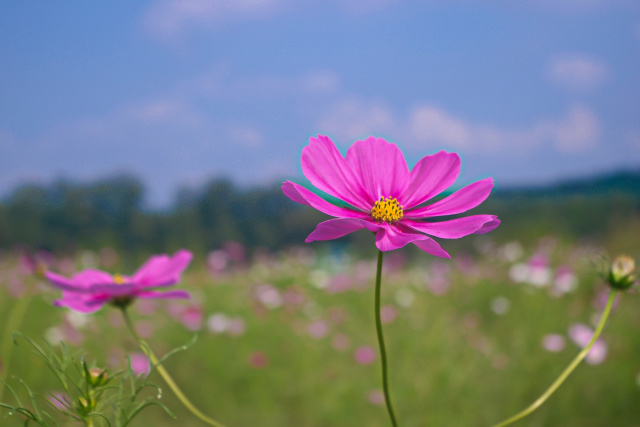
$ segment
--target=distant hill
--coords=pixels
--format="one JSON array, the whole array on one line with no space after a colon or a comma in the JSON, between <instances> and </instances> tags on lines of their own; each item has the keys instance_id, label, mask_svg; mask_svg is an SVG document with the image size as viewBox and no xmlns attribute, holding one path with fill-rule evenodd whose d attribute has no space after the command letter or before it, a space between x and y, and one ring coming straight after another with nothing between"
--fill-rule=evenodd
<instances>
[{"instance_id":1,"label":"distant hill","mask_svg":"<svg viewBox=\"0 0 640 427\"><path fill-rule=\"evenodd\" d=\"M515 188L497 189L491 197L502 198L560 198L569 196L600 197L620 196L629 197L640 199L640 169L632 171L617 171L612 173L591 177L575 178L561 181L554 184L548 184L537 186L524 186Z\"/></svg>"}]
</instances>

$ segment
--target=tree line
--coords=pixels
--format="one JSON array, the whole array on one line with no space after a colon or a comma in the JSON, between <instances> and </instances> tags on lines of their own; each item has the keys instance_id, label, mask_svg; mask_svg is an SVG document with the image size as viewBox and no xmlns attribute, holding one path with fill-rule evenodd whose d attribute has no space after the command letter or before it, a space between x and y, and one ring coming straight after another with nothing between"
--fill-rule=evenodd
<instances>
[{"instance_id":1,"label":"tree line","mask_svg":"<svg viewBox=\"0 0 640 427\"><path fill-rule=\"evenodd\" d=\"M106 247L133 252L170 252L183 247L202 253L221 247L226 241L240 242L250 250L262 247L272 250L303 244L305 238L326 215L291 201L283 195L278 185L265 188L242 189L225 179L214 179L199 188L185 188L179 191L171 208L163 212L144 210L144 185L135 177L126 174L91 183L74 183L62 180L45 185L26 185L18 188L0 204L0 249L10 249L19 245L27 248L71 252L82 248L95 249ZM534 239L545 234L555 234L582 239L602 239L619 229L640 220L640 172L621 172L600 177L570 181L551 186L510 189L496 189L487 201L470 213L489 213L499 215L503 223L492 235L495 239ZM339 244L351 244L363 248L370 246L370 233L362 232L340 240ZM463 239L446 245L468 245Z\"/></svg>"}]
</instances>

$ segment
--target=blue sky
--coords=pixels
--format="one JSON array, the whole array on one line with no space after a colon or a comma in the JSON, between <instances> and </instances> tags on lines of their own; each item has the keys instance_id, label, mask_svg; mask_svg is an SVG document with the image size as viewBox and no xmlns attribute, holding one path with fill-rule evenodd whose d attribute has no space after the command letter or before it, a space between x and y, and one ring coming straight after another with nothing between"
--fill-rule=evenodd
<instances>
[{"instance_id":1,"label":"blue sky","mask_svg":"<svg viewBox=\"0 0 640 427\"><path fill-rule=\"evenodd\" d=\"M640 2L623 0L331 0L327 1L263 0L163 0L127 2L0 2L0 196L5 196L21 182L49 182L54 179L93 180L128 171L144 180L152 207L169 204L180 185L198 185L213 177L226 176L241 185L264 185L300 176L300 151L311 135L328 134L343 151L355 140L374 134L395 142L404 150L411 165L422 156L443 149L459 152L464 162L460 185L492 175L499 186L548 182L567 177L600 173L623 167L640 167Z\"/></svg>"}]
</instances>

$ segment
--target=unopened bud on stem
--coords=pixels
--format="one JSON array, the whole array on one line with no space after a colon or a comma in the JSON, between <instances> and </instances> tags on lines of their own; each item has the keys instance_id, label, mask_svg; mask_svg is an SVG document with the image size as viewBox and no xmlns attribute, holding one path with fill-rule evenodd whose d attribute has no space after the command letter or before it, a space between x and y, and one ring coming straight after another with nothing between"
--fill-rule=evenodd
<instances>
[{"instance_id":1,"label":"unopened bud on stem","mask_svg":"<svg viewBox=\"0 0 640 427\"><path fill-rule=\"evenodd\" d=\"M627 289L633 285L636 279L636 265L634 259L626 255L621 255L615 258L607 275L607 281L613 288L620 289Z\"/></svg>"}]
</instances>

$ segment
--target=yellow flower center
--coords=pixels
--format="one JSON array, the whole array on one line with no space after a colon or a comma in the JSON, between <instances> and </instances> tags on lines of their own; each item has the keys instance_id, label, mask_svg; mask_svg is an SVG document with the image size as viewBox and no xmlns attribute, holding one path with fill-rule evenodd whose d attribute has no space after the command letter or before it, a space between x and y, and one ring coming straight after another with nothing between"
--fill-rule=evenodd
<instances>
[{"instance_id":1,"label":"yellow flower center","mask_svg":"<svg viewBox=\"0 0 640 427\"><path fill-rule=\"evenodd\" d=\"M123 276L119 274L114 274L113 277L114 282L119 285L125 284L125 280Z\"/></svg>"},{"instance_id":2,"label":"yellow flower center","mask_svg":"<svg viewBox=\"0 0 640 427\"><path fill-rule=\"evenodd\" d=\"M371 216L375 219L379 221L384 221L388 223L392 223L400 220L403 216L403 207L399 205L397 200L394 198L387 198L381 197L374 205L371 211Z\"/></svg>"}]
</instances>

